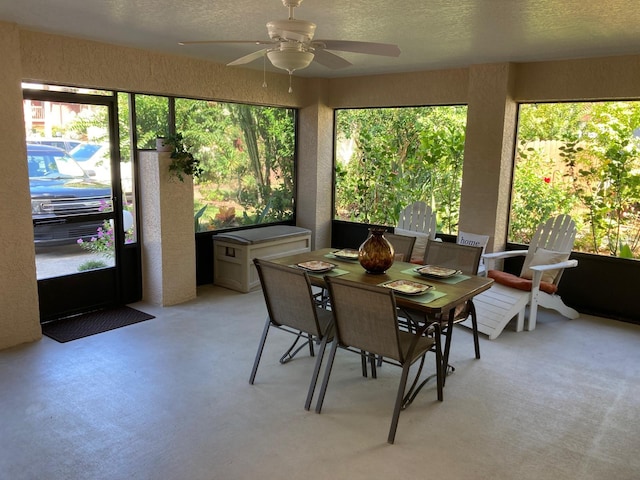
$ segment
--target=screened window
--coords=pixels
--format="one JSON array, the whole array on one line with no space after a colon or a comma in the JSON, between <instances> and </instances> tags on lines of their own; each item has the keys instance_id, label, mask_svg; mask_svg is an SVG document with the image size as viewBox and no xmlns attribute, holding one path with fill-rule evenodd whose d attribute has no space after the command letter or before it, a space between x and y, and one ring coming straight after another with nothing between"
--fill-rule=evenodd
<instances>
[{"instance_id":1,"label":"screened window","mask_svg":"<svg viewBox=\"0 0 640 480\"><path fill-rule=\"evenodd\" d=\"M538 223L554 215L562 213L570 214L577 224L578 233L574 247L577 251L608 255L639 258L640 248L640 102L581 102L568 103L524 104L520 106L518 136L512 202L510 214L509 240L518 243L528 243Z\"/></svg>"},{"instance_id":2,"label":"screened window","mask_svg":"<svg viewBox=\"0 0 640 480\"><path fill-rule=\"evenodd\" d=\"M467 106L438 106L430 107L385 108L336 110L335 163L335 219L393 226L397 224L400 212L406 205L418 200L426 202L437 212L438 230L447 233L457 233L459 213Z\"/></svg>"},{"instance_id":3,"label":"screened window","mask_svg":"<svg viewBox=\"0 0 640 480\"><path fill-rule=\"evenodd\" d=\"M291 109L186 99L175 99L176 131L183 135L186 144L190 145L199 161L203 172L195 182L195 224L198 232L259 224L288 221L294 218L295 111Z\"/></svg>"}]
</instances>

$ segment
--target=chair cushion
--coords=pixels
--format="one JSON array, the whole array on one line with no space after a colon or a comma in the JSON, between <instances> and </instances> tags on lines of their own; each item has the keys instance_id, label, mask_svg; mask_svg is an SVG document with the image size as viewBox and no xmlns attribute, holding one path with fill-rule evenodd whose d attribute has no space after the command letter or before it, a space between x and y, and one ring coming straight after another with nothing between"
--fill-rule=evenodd
<instances>
[{"instance_id":1,"label":"chair cushion","mask_svg":"<svg viewBox=\"0 0 640 480\"><path fill-rule=\"evenodd\" d=\"M416 240L412 251L411 260L410 258L411 263L416 263L421 264L423 261L426 248L429 238L428 234L421 232L413 231L400 228L396 227L394 231L395 234L416 237Z\"/></svg>"},{"instance_id":2,"label":"chair cushion","mask_svg":"<svg viewBox=\"0 0 640 480\"><path fill-rule=\"evenodd\" d=\"M535 252L533 258L530 263L529 266L547 265L562 262L568 260L570 254L565 252L561 252L538 248ZM560 270L556 269L554 270L549 270L542 273L542 281L550 283L553 283ZM528 268L522 272L521 277L527 279L533 279L533 271Z\"/></svg>"},{"instance_id":3,"label":"chair cushion","mask_svg":"<svg viewBox=\"0 0 640 480\"><path fill-rule=\"evenodd\" d=\"M509 273L497 270L489 270L487 276L496 282L503 285L525 291L531 291L532 285L532 280L523 278ZM555 294L557 291L557 286L552 283L541 281L540 286L540 290L550 294Z\"/></svg>"}]
</instances>

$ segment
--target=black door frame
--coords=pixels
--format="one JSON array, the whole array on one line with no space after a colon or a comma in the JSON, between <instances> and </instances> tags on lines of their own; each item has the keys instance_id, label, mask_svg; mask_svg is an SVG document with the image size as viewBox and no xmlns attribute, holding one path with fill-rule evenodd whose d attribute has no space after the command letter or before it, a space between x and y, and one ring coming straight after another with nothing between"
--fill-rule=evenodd
<instances>
[{"instance_id":1,"label":"black door frame","mask_svg":"<svg viewBox=\"0 0 640 480\"><path fill-rule=\"evenodd\" d=\"M141 297L141 264L139 228L135 227L138 234L138 241L134 244L125 245L123 226L123 198L121 184L118 117L118 98L115 92L111 95L101 95L81 94L58 91L23 89L23 98L27 99L54 102L98 105L107 106L112 179L111 179L113 211L97 215L103 220L113 220L115 237L115 266L51 278L38 280L39 301L41 323L97 309L138 301ZM137 161L133 157L133 179L137 187ZM137 194L134 186L134 192L137 207Z\"/></svg>"}]
</instances>

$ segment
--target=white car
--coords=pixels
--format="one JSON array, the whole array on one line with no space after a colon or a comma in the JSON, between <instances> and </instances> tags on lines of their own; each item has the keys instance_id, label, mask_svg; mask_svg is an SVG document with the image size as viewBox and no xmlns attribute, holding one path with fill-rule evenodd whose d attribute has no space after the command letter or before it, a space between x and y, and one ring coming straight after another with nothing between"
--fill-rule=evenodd
<instances>
[{"instance_id":1,"label":"white car","mask_svg":"<svg viewBox=\"0 0 640 480\"><path fill-rule=\"evenodd\" d=\"M68 139L60 137L35 137L27 139L27 143L32 144L53 146L62 149L68 153L82 142L78 140Z\"/></svg>"},{"instance_id":2,"label":"white car","mask_svg":"<svg viewBox=\"0 0 640 480\"><path fill-rule=\"evenodd\" d=\"M82 143L71 150L69 154L85 171L92 179L105 182L111 182L110 158L110 149L108 144ZM125 193L130 193L132 190L132 183L131 164L128 162L121 162L121 172L122 186Z\"/></svg>"},{"instance_id":3,"label":"white car","mask_svg":"<svg viewBox=\"0 0 640 480\"><path fill-rule=\"evenodd\" d=\"M110 152L108 144L82 143L72 149L69 154L89 175L97 180L111 181L110 166Z\"/></svg>"}]
</instances>

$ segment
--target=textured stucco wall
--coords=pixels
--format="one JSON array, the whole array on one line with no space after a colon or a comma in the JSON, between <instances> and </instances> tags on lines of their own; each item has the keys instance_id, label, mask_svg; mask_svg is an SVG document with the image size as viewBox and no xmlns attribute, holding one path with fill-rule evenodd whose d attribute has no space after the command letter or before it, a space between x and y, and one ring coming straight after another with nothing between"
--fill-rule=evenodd
<instances>
[{"instance_id":1,"label":"textured stucco wall","mask_svg":"<svg viewBox=\"0 0 640 480\"><path fill-rule=\"evenodd\" d=\"M156 305L169 306L185 302L196 297L195 249L193 211L193 180L186 176L183 182L169 175L170 152L142 151L140 155L140 205L143 245L142 252L143 278L143 299Z\"/></svg>"},{"instance_id":2,"label":"textured stucco wall","mask_svg":"<svg viewBox=\"0 0 640 480\"><path fill-rule=\"evenodd\" d=\"M514 79L513 66L509 64L471 66L469 85L469 100L467 118L467 133L466 137L460 212L460 230L490 236L488 250L503 249L507 234L508 217L513 168L513 157L516 129L517 107L512 98Z\"/></svg>"},{"instance_id":3,"label":"textured stucco wall","mask_svg":"<svg viewBox=\"0 0 640 480\"><path fill-rule=\"evenodd\" d=\"M236 68L182 56L176 56L25 30L20 31L20 48L23 78L29 80L155 94L166 94L186 97L205 98L273 105L292 106L303 103L305 88L305 80L296 76L293 93L288 93L288 75L267 74L267 88L263 88L263 73L258 71Z\"/></svg>"},{"instance_id":4,"label":"textured stucco wall","mask_svg":"<svg viewBox=\"0 0 640 480\"><path fill-rule=\"evenodd\" d=\"M328 105L334 108L353 108L374 106L381 107L463 104L467 102L468 88L468 69L451 69L449 70L418 72L399 74L389 74L370 77L356 77L332 79L330 83Z\"/></svg>"},{"instance_id":5,"label":"textured stucco wall","mask_svg":"<svg viewBox=\"0 0 640 480\"><path fill-rule=\"evenodd\" d=\"M22 107L21 74L19 47L19 31L12 25L0 23L0 56L2 63L0 70L0 115L3 138L3 147L0 151L0 241L0 328L0 349L41 338L35 263L35 253L33 245L33 233L26 155L24 124Z\"/></svg>"},{"instance_id":6,"label":"textured stucco wall","mask_svg":"<svg viewBox=\"0 0 640 480\"><path fill-rule=\"evenodd\" d=\"M331 220L333 216L332 204L333 186L333 110L326 105L326 97L328 81L324 80L316 80L313 86L318 93L316 103L300 109L299 114L299 124L305 126L298 131L297 189L298 193L297 216L296 222L298 226L309 228L312 232L312 248L321 248L330 246L331 236Z\"/></svg>"},{"instance_id":7,"label":"textured stucco wall","mask_svg":"<svg viewBox=\"0 0 640 480\"><path fill-rule=\"evenodd\" d=\"M636 55L548 62L540 62L520 64L515 65L517 82L515 83L514 98L520 102L578 100L623 100L640 98L640 56Z\"/></svg>"}]
</instances>

